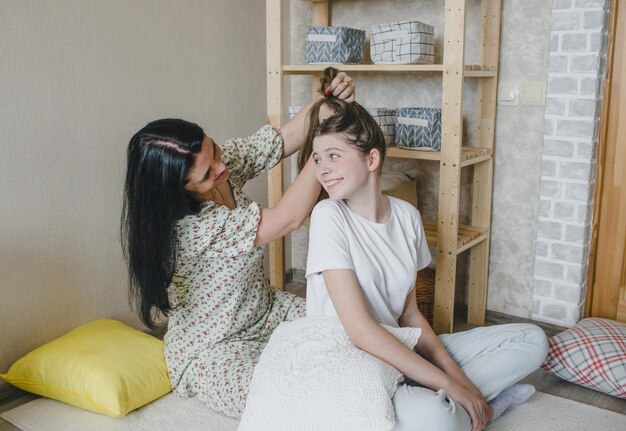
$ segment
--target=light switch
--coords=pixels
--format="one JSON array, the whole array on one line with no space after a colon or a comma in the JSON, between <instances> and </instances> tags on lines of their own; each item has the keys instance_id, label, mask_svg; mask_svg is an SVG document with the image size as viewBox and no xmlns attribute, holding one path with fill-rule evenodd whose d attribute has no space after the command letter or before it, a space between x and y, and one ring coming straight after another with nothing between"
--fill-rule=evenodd
<instances>
[{"instance_id":1,"label":"light switch","mask_svg":"<svg viewBox=\"0 0 626 431\"><path fill-rule=\"evenodd\" d=\"M521 95L522 105L545 105L546 89L546 81L526 81L522 83Z\"/></svg>"},{"instance_id":2,"label":"light switch","mask_svg":"<svg viewBox=\"0 0 626 431\"><path fill-rule=\"evenodd\" d=\"M518 104L519 93L516 85L511 83L501 83L499 86L498 105L506 105L510 106Z\"/></svg>"}]
</instances>

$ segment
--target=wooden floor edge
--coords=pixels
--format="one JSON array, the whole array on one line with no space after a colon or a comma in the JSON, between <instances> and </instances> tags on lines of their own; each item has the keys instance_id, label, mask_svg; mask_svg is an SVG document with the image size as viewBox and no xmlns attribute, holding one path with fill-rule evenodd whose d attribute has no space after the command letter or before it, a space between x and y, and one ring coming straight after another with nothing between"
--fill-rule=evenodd
<instances>
[{"instance_id":1,"label":"wooden floor edge","mask_svg":"<svg viewBox=\"0 0 626 431\"><path fill-rule=\"evenodd\" d=\"M547 336L551 337L567 329L568 328L548 323L506 314L498 312L487 310L486 315L486 319L487 325L491 325L511 323L527 323L536 325L543 329Z\"/></svg>"},{"instance_id":2,"label":"wooden floor edge","mask_svg":"<svg viewBox=\"0 0 626 431\"><path fill-rule=\"evenodd\" d=\"M0 382L0 406L8 404L18 399L28 396L32 396L34 394L29 393L9 384L10 383Z\"/></svg>"}]
</instances>

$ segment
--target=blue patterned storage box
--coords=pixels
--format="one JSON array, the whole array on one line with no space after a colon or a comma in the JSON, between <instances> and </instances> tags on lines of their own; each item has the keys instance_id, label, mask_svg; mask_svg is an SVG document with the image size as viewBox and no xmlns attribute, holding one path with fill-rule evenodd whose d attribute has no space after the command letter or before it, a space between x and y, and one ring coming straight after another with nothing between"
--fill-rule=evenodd
<instances>
[{"instance_id":1,"label":"blue patterned storage box","mask_svg":"<svg viewBox=\"0 0 626 431\"><path fill-rule=\"evenodd\" d=\"M327 27L321 26L308 26L306 30L307 34L305 48L305 59L306 63L362 63L364 55L365 35L365 31L353 28L332 26Z\"/></svg>"},{"instance_id":2,"label":"blue patterned storage box","mask_svg":"<svg viewBox=\"0 0 626 431\"><path fill-rule=\"evenodd\" d=\"M395 144L395 133L396 109L388 108L366 108L370 114L378 124L380 126L384 136L386 144L389 146Z\"/></svg>"},{"instance_id":3,"label":"blue patterned storage box","mask_svg":"<svg viewBox=\"0 0 626 431\"><path fill-rule=\"evenodd\" d=\"M378 64L385 64L389 63L398 64L409 64L413 63L426 64L434 64L434 27L430 25L416 21L405 21L374 25L371 30L370 55L373 63Z\"/></svg>"},{"instance_id":4,"label":"blue patterned storage box","mask_svg":"<svg viewBox=\"0 0 626 431\"><path fill-rule=\"evenodd\" d=\"M422 150L439 151L441 147L441 108L419 108L398 108L396 115L396 143L398 147Z\"/></svg>"}]
</instances>

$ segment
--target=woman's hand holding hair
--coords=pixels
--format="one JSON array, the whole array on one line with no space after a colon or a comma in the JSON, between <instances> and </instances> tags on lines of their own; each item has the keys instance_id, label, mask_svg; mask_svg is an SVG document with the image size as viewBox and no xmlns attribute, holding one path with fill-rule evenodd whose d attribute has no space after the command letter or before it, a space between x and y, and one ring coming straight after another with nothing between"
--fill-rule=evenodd
<instances>
[{"instance_id":1,"label":"woman's hand holding hair","mask_svg":"<svg viewBox=\"0 0 626 431\"><path fill-rule=\"evenodd\" d=\"M320 79L321 86L320 87L320 92L326 97L334 97L349 103L355 102L355 87L352 78L348 76L345 72L341 72L332 67L327 67L323 72L322 76Z\"/></svg>"},{"instance_id":2,"label":"woman's hand holding hair","mask_svg":"<svg viewBox=\"0 0 626 431\"><path fill-rule=\"evenodd\" d=\"M353 80L344 72L337 72L335 76L326 84L323 92L325 96L329 97L331 95L350 104L355 101L356 89Z\"/></svg>"}]
</instances>

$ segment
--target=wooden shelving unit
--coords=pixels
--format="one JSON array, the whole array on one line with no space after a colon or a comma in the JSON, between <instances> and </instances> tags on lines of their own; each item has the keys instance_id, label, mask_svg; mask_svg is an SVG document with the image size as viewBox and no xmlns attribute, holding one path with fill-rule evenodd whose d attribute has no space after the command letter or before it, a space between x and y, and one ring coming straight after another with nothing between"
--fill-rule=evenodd
<instances>
[{"instance_id":1,"label":"wooden shelving unit","mask_svg":"<svg viewBox=\"0 0 626 431\"><path fill-rule=\"evenodd\" d=\"M390 147L387 156L392 157L439 161L439 177L438 220L423 221L429 244L436 246L436 272L434 328L437 333L452 332L457 256L468 249L470 254L468 292L468 324L484 325L485 320L491 212L493 157L500 30L501 0L481 0L481 52L479 65L466 65L464 61L466 17L466 0L445 0L444 13L443 64L423 65L381 65L365 64L331 65L342 71L365 73L414 73L417 80L421 74L440 74L442 82L442 146L439 152L417 151ZM267 109L269 122L278 128L282 123L282 111L283 77L293 75L319 75L327 65L283 65L282 60L282 0L266 0L267 16ZM463 146L462 137L463 117L462 108L464 82L466 78L478 78L476 116L476 146ZM461 168L473 165L473 184L471 225L460 225L459 220L459 204L461 180ZM284 261L282 241L277 241L270 246L270 282L277 287L284 287ZM312 25L330 25L331 0L311 0L313 9ZM282 166L277 166L269 174L269 204L274 205L282 195ZM434 0L414 0L425 2Z\"/></svg>"}]
</instances>

